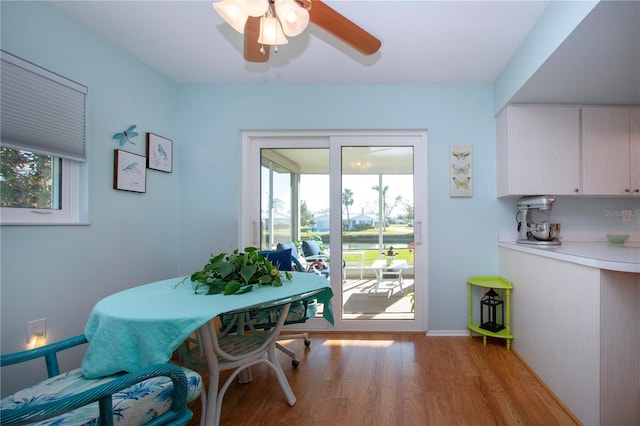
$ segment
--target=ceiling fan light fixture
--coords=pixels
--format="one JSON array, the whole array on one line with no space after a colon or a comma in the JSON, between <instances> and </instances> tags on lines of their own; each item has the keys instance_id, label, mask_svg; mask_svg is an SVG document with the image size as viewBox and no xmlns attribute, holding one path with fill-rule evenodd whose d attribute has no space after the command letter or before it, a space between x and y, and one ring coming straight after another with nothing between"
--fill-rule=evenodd
<instances>
[{"instance_id":1,"label":"ceiling fan light fixture","mask_svg":"<svg viewBox=\"0 0 640 426\"><path fill-rule=\"evenodd\" d=\"M259 17L264 15L267 11L269 7L269 0L234 0L238 5L248 16Z\"/></svg>"},{"instance_id":2,"label":"ceiling fan light fixture","mask_svg":"<svg viewBox=\"0 0 640 426\"><path fill-rule=\"evenodd\" d=\"M260 33L258 39L258 43L262 44L271 45L280 45L288 43L279 21L276 17L263 16L260 21Z\"/></svg>"},{"instance_id":3,"label":"ceiling fan light fixture","mask_svg":"<svg viewBox=\"0 0 640 426\"><path fill-rule=\"evenodd\" d=\"M309 15L309 11L301 6L300 4L293 0L275 0L275 8L276 14L280 21L284 32L288 36L296 36L300 34L305 30L309 23L310 18Z\"/></svg>"},{"instance_id":4,"label":"ceiling fan light fixture","mask_svg":"<svg viewBox=\"0 0 640 426\"><path fill-rule=\"evenodd\" d=\"M234 29L241 34L243 34L246 21L249 15L240 7L242 2L231 0L220 0L212 3L213 7L216 11L225 21L228 24Z\"/></svg>"}]
</instances>

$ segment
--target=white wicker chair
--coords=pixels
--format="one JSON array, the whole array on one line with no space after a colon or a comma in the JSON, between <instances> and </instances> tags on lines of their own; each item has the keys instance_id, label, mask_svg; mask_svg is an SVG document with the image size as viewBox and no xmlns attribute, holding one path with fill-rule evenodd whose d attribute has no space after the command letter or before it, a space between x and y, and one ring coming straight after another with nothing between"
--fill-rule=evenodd
<instances>
[{"instance_id":1,"label":"white wicker chair","mask_svg":"<svg viewBox=\"0 0 640 426\"><path fill-rule=\"evenodd\" d=\"M280 316L274 328L267 330L255 330L247 320L250 311L232 312L232 319L219 334L213 320L198 330L196 339L186 342L179 349L180 361L183 366L200 371L208 370L209 374L209 396L207 408L207 417L211 416L211 410L215 410L215 418L214 425L219 426L222 403L225 393L234 379L240 375L240 382L250 381L250 367L256 364L262 363L270 367L275 373L289 405L293 406L297 400L276 357L276 342L291 305L291 300L281 305ZM226 370L233 370L221 387L218 390L220 373ZM260 306L252 309L265 309L273 306Z\"/></svg>"}]
</instances>

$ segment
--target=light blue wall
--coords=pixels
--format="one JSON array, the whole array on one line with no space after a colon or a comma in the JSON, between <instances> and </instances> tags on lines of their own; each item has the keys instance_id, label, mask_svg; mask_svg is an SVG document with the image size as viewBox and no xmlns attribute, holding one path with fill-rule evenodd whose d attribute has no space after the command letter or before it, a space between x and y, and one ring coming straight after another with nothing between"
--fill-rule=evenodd
<instances>
[{"instance_id":1,"label":"light blue wall","mask_svg":"<svg viewBox=\"0 0 640 426\"><path fill-rule=\"evenodd\" d=\"M496 274L497 268L496 230L499 224L511 218L511 211L503 212L495 197L495 131L491 85L360 85L340 86L332 85L270 86L225 85L221 86L190 86L181 89L179 122L183 125L180 138L184 143L183 151L181 204L190 210L181 220L181 232L185 243L182 251L181 270L186 273L202 266L212 251L233 249L237 243L241 198L237 183L241 177L241 158L240 131L245 130L288 129L428 129L428 185L430 249L429 258L429 328L437 330L463 330L466 325L466 277L471 274ZM450 143L473 143L474 193L473 198L449 198L449 147Z\"/></svg>"},{"instance_id":2,"label":"light blue wall","mask_svg":"<svg viewBox=\"0 0 640 426\"><path fill-rule=\"evenodd\" d=\"M598 235L595 240L604 240L606 232L619 233L628 233L640 231L640 200L636 198L576 198L568 196L557 197L552 210L553 221L561 223L561 233L580 233L596 231ZM631 222L624 222L622 216L622 210L632 210Z\"/></svg>"},{"instance_id":3,"label":"light blue wall","mask_svg":"<svg viewBox=\"0 0 640 426\"><path fill-rule=\"evenodd\" d=\"M129 55L66 18L49 5L35 2L1 2L1 49L88 86L88 162L83 167L88 179L88 200L90 224L86 226L5 226L1 227L1 341L3 353L24 349L27 341L27 325L30 320L47 317L47 340L52 341L82 333L91 308L102 297L128 287L176 275L179 249L178 219L181 210L178 201L180 174L179 166L172 175L149 170L146 195L113 190L113 151L118 145L111 135L135 123L141 132L134 145L127 145L124 149L139 154L145 154L144 132L150 131L180 141L176 129L175 103L177 88L173 83ZM11 368L2 368L2 395L22 384L31 382L42 373L36 367L21 371Z\"/></svg>"}]
</instances>

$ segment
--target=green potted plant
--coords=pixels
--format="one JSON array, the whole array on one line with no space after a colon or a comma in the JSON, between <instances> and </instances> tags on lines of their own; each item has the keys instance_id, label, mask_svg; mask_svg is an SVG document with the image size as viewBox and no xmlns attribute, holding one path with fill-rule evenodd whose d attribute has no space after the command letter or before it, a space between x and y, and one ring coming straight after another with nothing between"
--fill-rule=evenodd
<instances>
[{"instance_id":1,"label":"green potted plant","mask_svg":"<svg viewBox=\"0 0 640 426\"><path fill-rule=\"evenodd\" d=\"M281 271L262 255L256 247L246 247L242 253L237 249L230 253L220 253L216 255L212 254L208 263L200 270L193 273L190 277L196 293L204 287L208 287L206 294L210 295L222 293L226 295L247 293L252 290L254 284L263 285L282 286L283 278L291 281L291 274L286 271Z\"/></svg>"},{"instance_id":2,"label":"green potted plant","mask_svg":"<svg viewBox=\"0 0 640 426\"><path fill-rule=\"evenodd\" d=\"M411 312L414 312L415 310L415 293L413 288L408 290L404 293L404 296L409 297L409 299L411 303Z\"/></svg>"}]
</instances>

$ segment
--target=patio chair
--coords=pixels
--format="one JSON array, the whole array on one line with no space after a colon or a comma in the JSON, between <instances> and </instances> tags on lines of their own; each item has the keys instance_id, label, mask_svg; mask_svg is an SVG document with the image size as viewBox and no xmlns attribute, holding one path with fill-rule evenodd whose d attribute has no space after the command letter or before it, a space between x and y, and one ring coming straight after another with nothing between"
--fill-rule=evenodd
<instances>
[{"instance_id":1,"label":"patio chair","mask_svg":"<svg viewBox=\"0 0 640 426\"><path fill-rule=\"evenodd\" d=\"M262 250L260 253L269 260L281 271L287 271L296 270L304 273L302 265L298 259L293 253L290 248L279 250ZM274 327L280 315L281 307L276 308L251 312L249 316L249 321L254 328L268 330ZM308 321L307 310L309 306L309 300L301 300L291 304L284 325L294 324L298 324ZM312 344L308 333L301 333L297 334L280 334L277 340L303 339L305 347L309 347ZM276 348L288 355L291 359L291 364L294 368L301 364L297 354L287 347L282 345L276 341ZM228 323L228 315L226 319L222 324ZM287 257L290 262L286 262Z\"/></svg>"},{"instance_id":2,"label":"patio chair","mask_svg":"<svg viewBox=\"0 0 640 426\"><path fill-rule=\"evenodd\" d=\"M277 244L277 251L291 249L291 253L302 266L304 271L311 272L315 272L321 276L320 270L324 269L328 269L328 256L321 252L318 254L306 257L304 253L300 253L294 242L282 242ZM312 240L311 246L315 245L315 248L319 249L316 242ZM310 250L316 250L313 248L307 249L307 253ZM303 249L307 244L302 243ZM327 273L321 275L328 277Z\"/></svg>"},{"instance_id":3,"label":"patio chair","mask_svg":"<svg viewBox=\"0 0 640 426\"><path fill-rule=\"evenodd\" d=\"M297 263L301 263L299 258L300 256L297 247L293 241L288 241L290 242L283 242L277 243L276 249L277 251L281 251L289 249L291 250L291 255L299 262Z\"/></svg>"},{"instance_id":4,"label":"patio chair","mask_svg":"<svg viewBox=\"0 0 640 426\"><path fill-rule=\"evenodd\" d=\"M328 279L330 276L330 259L328 253L321 250L316 240L303 240L301 245L305 261L308 263L308 272L313 272L324 276Z\"/></svg>"},{"instance_id":5,"label":"patio chair","mask_svg":"<svg viewBox=\"0 0 640 426\"><path fill-rule=\"evenodd\" d=\"M347 252L343 252L344 259L343 272L343 281L346 282L347 280L347 271L352 270L359 271L360 280L362 280L365 268L364 264L364 260L365 256L364 252L359 251Z\"/></svg>"},{"instance_id":6,"label":"patio chair","mask_svg":"<svg viewBox=\"0 0 640 426\"><path fill-rule=\"evenodd\" d=\"M285 326L290 324L303 323L309 318L309 300L304 300L292 303L285 321ZM292 270L294 265L297 271L305 272L297 256L297 249L292 241L287 249L281 249L277 248L276 253L289 252L292 264ZM306 332L303 333L280 335L277 340L303 339L304 345L308 348L311 342ZM300 362L295 352L284 346L276 342L276 348L287 354L292 360L292 365L294 368L298 366ZM267 251L264 255L273 262L273 251ZM270 313L272 325L278 317L274 313Z\"/></svg>"},{"instance_id":7,"label":"patio chair","mask_svg":"<svg viewBox=\"0 0 640 426\"><path fill-rule=\"evenodd\" d=\"M94 379L85 378L79 368L60 374L57 356L58 352L88 343L83 334L41 347L0 356L0 365L4 367L44 357L47 369L48 379L15 393L0 400L0 418L3 425L34 424L78 425L92 424L113 425L114 423L132 425L186 425L194 413L186 405L200 395L205 403L201 377L193 371L170 363L153 365L134 372L120 374Z\"/></svg>"}]
</instances>

